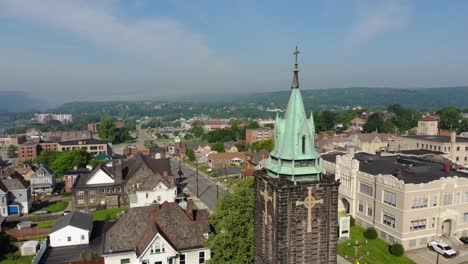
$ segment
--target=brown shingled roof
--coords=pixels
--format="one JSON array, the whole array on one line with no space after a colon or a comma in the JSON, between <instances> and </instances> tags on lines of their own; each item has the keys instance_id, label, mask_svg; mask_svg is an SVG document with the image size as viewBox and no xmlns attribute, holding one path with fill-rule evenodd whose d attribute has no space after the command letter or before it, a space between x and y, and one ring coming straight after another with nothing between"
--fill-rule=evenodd
<instances>
[{"instance_id":1,"label":"brown shingled roof","mask_svg":"<svg viewBox=\"0 0 468 264\"><path fill-rule=\"evenodd\" d=\"M119 220L112 227L106 234L103 249L105 254L134 251L139 256L158 233L162 235L176 250L180 250L203 247L204 239L204 234L209 233L209 229L208 214L206 210L200 210L196 211L193 221L189 216L178 204L165 202L161 205L154 205L143 207L132 208Z\"/></svg>"}]
</instances>

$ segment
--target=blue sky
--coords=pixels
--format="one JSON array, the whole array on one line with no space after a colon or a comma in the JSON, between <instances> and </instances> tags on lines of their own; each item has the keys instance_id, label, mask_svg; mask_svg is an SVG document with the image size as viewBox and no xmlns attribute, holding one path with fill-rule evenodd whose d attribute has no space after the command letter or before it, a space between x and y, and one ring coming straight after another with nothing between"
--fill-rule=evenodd
<instances>
[{"instance_id":1,"label":"blue sky","mask_svg":"<svg viewBox=\"0 0 468 264\"><path fill-rule=\"evenodd\" d=\"M300 50L301 86L305 89L363 86L384 87L431 87L468 85L468 35L465 30L468 25L468 1L441 1L421 0L407 1L383 0L263 1L243 0L235 1L131 0L0 0L0 90L12 90L25 91L39 97L56 100L150 99L215 91L223 93L262 91L274 91L289 88L293 61L292 51L297 44Z\"/></svg>"}]
</instances>

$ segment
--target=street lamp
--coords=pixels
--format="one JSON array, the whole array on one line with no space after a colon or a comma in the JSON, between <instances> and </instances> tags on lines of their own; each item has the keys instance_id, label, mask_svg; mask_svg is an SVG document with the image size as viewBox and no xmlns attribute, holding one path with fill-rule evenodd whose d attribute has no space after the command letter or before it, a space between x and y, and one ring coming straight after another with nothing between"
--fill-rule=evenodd
<instances>
[{"instance_id":1,"label":"street lamp","mask_svg":"<svg viewBox=\"0 0 468 264\"><path fill-rule=\"evenodd\" d=\"M353 259L354 263L358 263L358 261L365 257L367 257L370 255L369 252L366 252L366 254L361 256L359 254L359 249L364 246L367 245L368 245L368 240L365 241L365 243L361 243L356 240L354 244L349 242L348 245L348 247L354 247L354 256L350 257L347 255L345 255L345 259L349 259L347 258Z\"/></svg>"}]
</instances>

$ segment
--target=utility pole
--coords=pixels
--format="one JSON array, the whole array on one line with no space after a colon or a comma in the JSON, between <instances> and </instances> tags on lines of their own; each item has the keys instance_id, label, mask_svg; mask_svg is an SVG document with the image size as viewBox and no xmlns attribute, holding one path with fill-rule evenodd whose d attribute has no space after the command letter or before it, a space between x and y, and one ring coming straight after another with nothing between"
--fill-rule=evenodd
<instances>
[{"instance_id":1,"label":"utility pole","mask_svg":"<svg viewBox=\"0 0 468 264\"><path fill-rule=\"evenodd\" d=\"M181 169L181 157L179 160L179 168L178 172L179 178L179 184L178 182L179 188L181 190L179 190L182 194L182 178L181 178L183 174L182 170Z\"/></svg>"},{"instance_id":2,"label":"utility pole","mask_svg":"<svg viewBox=\"0 0 468 264\"><path fill-rule=\"evenodd\" d=\"M216 187L217 201L219 198L219 176L218 174L220 173L216 173Z\"/></svg>"},{"instance_id":3,"label":"utility pole","mask_svg":"<svg viewBox=\"0 0 468 264\"><path fill-rule=\"evenodd\" d=\"M348 243L348 246L354 248L354 256L350 257L347 254L345 257L346 259L351 258L353 259L354 263L359 263L358 261L365 257L369 256L369 252L365 253L367 254L365 255L360 256L359 253L359 249L364 246L368 244L368 242L366 239L365 243L361 243L356 240L354 244L350 243Z\"/></svg>"},{"instance_id":4,"label":"utility pole","mask_svg":"<svg viewBox=\"0 0 468 264\"><path fill-rule=\"evenodd\" d=\"M198 173L199 175L198 170L198 161L197 157L195 157L196 165L195 163L196 167L196 193L198 199L199 197L199 188Z\"/></svg>"}]
</instances>

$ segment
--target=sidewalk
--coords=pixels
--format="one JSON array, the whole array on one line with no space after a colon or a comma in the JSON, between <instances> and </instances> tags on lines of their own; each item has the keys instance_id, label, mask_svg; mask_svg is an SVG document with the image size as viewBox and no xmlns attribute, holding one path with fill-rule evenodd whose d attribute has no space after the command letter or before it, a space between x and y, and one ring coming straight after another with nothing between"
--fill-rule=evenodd
<instances>
[{"instance_id":1,"label":"sidewalk","mask_svg":"<svg viewBox=\"0 0 468 264\"><path fill-rule=\"evenodd\" d=\"M196 196L196 195L192 193L188 187L185 187L183 190L184 193L190 196L188 197L191 198L198 209L207 209L209 213L213 212L197 197Z\"/></svg>"}]
</instances>

